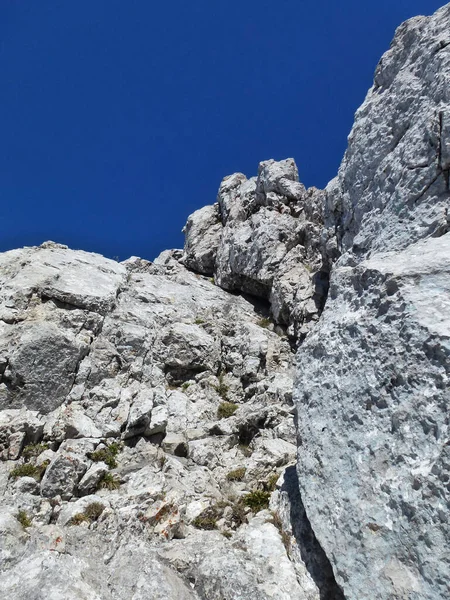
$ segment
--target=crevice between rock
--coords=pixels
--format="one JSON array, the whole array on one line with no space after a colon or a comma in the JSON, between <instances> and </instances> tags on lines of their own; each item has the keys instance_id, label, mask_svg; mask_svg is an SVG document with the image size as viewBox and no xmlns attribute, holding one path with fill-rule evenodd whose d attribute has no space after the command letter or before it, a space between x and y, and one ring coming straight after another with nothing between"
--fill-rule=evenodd
<instances>
[{"instance_id":1,"label":"crevice between rock","mask_svg":"<svg viewBox=\"0 0 450 600\"><path fill-rule=\"evenodd\" d=\"M320 593L320 600L346 600L344 595L340 587L336 582L331 564L315 535L309 520L301 497L297 472L295 466L290 466L285 470L284 481L280 491L287 493L290 505L290 518L292 527L292 531L299 549L302 558L308 571L318 588Z\"/></svg>"}]
</instances>

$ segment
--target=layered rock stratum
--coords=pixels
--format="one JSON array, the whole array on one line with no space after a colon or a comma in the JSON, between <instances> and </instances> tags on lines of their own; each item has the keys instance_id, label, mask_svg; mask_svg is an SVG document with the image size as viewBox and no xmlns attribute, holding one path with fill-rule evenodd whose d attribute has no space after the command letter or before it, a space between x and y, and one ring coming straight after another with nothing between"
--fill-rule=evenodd
<instances>
[{"instance_id":1,"label":"layered rock stratum","mask_svg":"<svg viewBox=\"0 0 450 600\"><path fill-rule=\"evenodd\" d=\"M449 391L450 351L450 230L449 226L450 122L450 8L449 4L430 17L416 17L399 26L391 47L376 68L374 83L357 115L338 175L323 191L302 186L294 160L263 161L253 179L237 173L222 180L216 203L189 216L184 250L165 251L153 262L133 257L121 263L51 242L0 254L0 591L10 600L291 600L442 600L450 597L449 497L450 485Z\"/></svg>"}]
</instances>

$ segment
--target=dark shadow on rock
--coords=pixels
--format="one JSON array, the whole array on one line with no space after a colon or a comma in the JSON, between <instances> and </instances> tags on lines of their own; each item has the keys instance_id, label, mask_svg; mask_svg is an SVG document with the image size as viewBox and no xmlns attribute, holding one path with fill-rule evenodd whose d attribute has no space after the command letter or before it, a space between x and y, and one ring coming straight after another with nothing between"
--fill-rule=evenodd
<instances>
[{"instance_id":1,"label":"dark shadow on rock","mask_svg":"<svg viewBox=\"0 0 450 600\"><path fill-rule=\"evenodd\" d=\"M345 597L341 589L335 580L331 564L315 535L307 516L300 493L298 478L295 466L286 468L284 480L281 490L288 494L290 505L290 518L294 535L303 560L309 573L320 591L320 600L345 600Z\"/></svg>"}]
</instances>

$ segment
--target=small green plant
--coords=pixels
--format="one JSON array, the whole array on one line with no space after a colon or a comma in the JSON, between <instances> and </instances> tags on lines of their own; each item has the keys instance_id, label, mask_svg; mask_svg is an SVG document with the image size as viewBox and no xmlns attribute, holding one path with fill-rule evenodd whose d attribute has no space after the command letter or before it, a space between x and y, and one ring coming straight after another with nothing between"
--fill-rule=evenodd
<instances>
[{"instance_id":1,"label":"small green plant","mask_svg":"<svg viewBox=\"0 0 450 600\"><path fill-rule=\"evenodd\" d=\"M80 525L85 522L89 523L90 522L88 517L83 513L77 513L72 517L68 523L69 526L76 526Z\"/></svg>"},{"instance_id":2,"label":"small green plant","mask_svg":"<svg viewBox=\"0 0 450 600\"><path fill-rule=\"evenodd\" d=\"M120 483L119 479L110 473L105 473L99 482L98 487L98 489L106 489L112 491L117 489L120 487Z\"/></svg>"},{"instance_id":3,"label":"small green plant","mask_svg":"<svg viewBox=\"0 0 450 600\"><path fill-rule=\"evenodd\" d=\"M18 521L22 526L25 529L31 526L32 524L31 520L29 516L25 510L19 510L16 516L16 517Z\"/></svg>"},{"instance_id":4,"label":"small green plant","mask_svg":"<svg viewBox=\"0 0 450 600\"><path fill-rule=\"evenodd\" d=\"M92 461L97 462L105 462L110 469L117 468L117 462L116 457L122 449L122 443L113 442L104 448L100 449L88 454L88 456Z\"/></svg>"},{"instance_id":5,"label":"small green plant","mask_svg":"<svg viewBox=\"0 0 450 600\"><path fill-rule=\"evenodd\" d=\"M189 388L190 384L189 382L186 382L181 385L183 386L181 386L183 391L185 391Z\"/></svg>"},{"instance_id":6,"label":"small green plant","mask_svg":"<svg viewBox=\"0 0 450 600\"><path fill-rule=\"evenodd\" d=\"M212 283L214 286L215 282L214 277L212 277L208 279L210 283Z\"/></svg>"},{"instance_id":7,"label":"small green plant","mask_svg":"<svg viewBox=\"0 0 450 600\"><path fill-rule=\"evenodd\" d=\"M36 481L40 481L42 478L49 463L49 461L45 461L41 466L32 465L31 463L24 463L14 468L10 473L10 477L14 479L21 477L33 477Z\"/></svg>"},{"instance_id":8,"label":"small green plant","mask_svg":"<svg viewBox=\"0 0 450 600\"><path fill-rule=\"evenodd\" d=\"M112 442L108 445L108 449L111 454L113 454L113 456L117 456L123 449L123 443L121 442Z\"/></svg>"},{"instance_id":9,"label":"small green plant","mask_svg":"<svg viewBox=\"0 0 450 600\"><path fill-rule=\"evenodd\" d=\"M31 458L39 456L39 455L50 447L47 443L39 443L37 444L32 444L25 446L22 452L22 456L27 460Z\"/></svg>"},{"instance_id":10,"label":"small green plant","mask_svg":"<svg viewBox=\"0 0 450 600\"><path fill-rule=\"evenodd\" d=\"M238 448L243 455L248 458L249 457L251 456L253 452L249 446L250 445L242 443L238 445Z\"/></svg>"},{"instance_id":11,"label":"small green plant","mask_svg":"<svg viewBox=\"0 0 450 600\"><path fill-rule=\"evenodd\" d=\"M198 529L209 530L213 530L217 528L217 522L219 515L216 507L208 507L198 516L191 523Z\"/></svg>"},{"instance_id":12,"label":"small green plant","mask_svg":"<svg viewBox=\"0 0 450 600\"><path fill-rule=\"evenodd\" d=\"M279 475L276 473L272 473L264 484L264 487L266 491L272 492L276 489L276 485L279 478Z\"/></svg>"},{"instance_id":13,"label":"small green plant","mask_svg":"<svg viewBox=\"0 0 450 600\"><path fill-rule=\"evenodd\" d=\"M98 520L104 509L104 506L98 502L94 502L88 505L84 511L76 514L72 517L68 523L68 525L81 525L82 523L86 523L90 524Z\"/></svg>"},{"instance_id":14,"label":"small green plant","mask_svg":"<svg viewBox=\"0 0 450 600\"><path fill-rule=\"evenodd\" d=\"M244 505L249 507L255 513L267 508L268 508L269 504L270 496L270 492L259 490L254 490L243 497L243 501Z\"/></svg>"},{"instance_id":15,"label":"small green plant","mask_svg":"<svg viewBox=\"0 0 450 600\"><path fill-rule=\"evenodd\" d=\"M218 418L221 419L227 418L233 416L237 409L238 409L238 405L234 403L226 401L222 402L221 402L218 408L217 415Z\"/></svg>"},{"instance_id":16,"label":"small green plant","mask_svg":"<svg viewBox=\"0 0 450 600\"><path fill-rule=\"evenodd\" d=\"M269 318L263 317L265 318L261 318L258 322L258 325L263 328L267 328L271 325L271 321Z\"/></svg>"},{"instance_id":17,"label":"small green plant","mask_svg":"<svg viewBox=\"0 0 450 600\"><path fill-rule=\"evenodd\" d=\"M226 531L226 530L221 532L224 537L228 539L230 539L232 537L232 533L230 531Z\"/></svg>"},{"instance_id":18,"label":"small green plant","mask_svg":"<svg viewBox=\"0 0 450 600\"><path fill-rule=\"evenodd\" d=\"M226 477L228 481L242 481L244 477L246 472L246 468L245 467L241 467L229 472Z\"/></svg>"},{"instance_id":19,"label":"small green plant","mask_svg":"<svg viewBox=\"0 0 450 600\"><path fill-rule=\"evenodd\" d=\"M200 325L205 323L206 322L202 319L197 317L195 320L195 324Z\"/></svg>"},{"instance_id":20,"label":"small green plant","mask_svg":"<svg viewBox=\"0 0 450 600\"><path fill-rule=\"evenodd\" d=\"M229 386L225 384L224 380L224 376L221 372L218 376L218 385L214 387L216 391L221 397L224 401L227 401L228 397Z\"/></svg>"}]
</instances>

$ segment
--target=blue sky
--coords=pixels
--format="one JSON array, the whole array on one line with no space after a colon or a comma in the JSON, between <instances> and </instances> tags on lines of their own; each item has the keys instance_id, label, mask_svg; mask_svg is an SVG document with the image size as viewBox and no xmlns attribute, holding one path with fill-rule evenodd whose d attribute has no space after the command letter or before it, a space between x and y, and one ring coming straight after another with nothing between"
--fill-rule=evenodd
<instances>
[{"instance_id":1,"label":"blue sky","mask_svg":"<svg viewBox=\"0 0 450 600\"><path fill-rule=\"evenodd\" d=\"M254 176L260 159L294 157L304 184L322 187L336 174L357 107L363 100L379 58L388 47L396 27L405 19L418 14L430 14L443 4L429 0L332 1L328 0L202 0L154 2L150 0L0 0L0 199L2 209L0 251L50 239L123 260L132 254L152 259L163 249L183 246L182 228L190 212L214 201L222 177L238 170Z\"/></svg>"}]
</instances>

